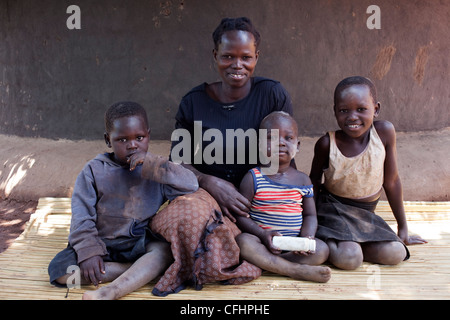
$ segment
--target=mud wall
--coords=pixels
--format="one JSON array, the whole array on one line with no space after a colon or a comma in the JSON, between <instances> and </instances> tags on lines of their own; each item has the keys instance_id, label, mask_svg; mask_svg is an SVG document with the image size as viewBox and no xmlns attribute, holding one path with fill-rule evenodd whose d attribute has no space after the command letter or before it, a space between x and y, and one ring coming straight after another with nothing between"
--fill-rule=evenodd
<instances>
[{"instance_id":1,"label":"mud wall","mask_svg":"<svg viewBox=\"0 0 450 320\"><path fill-rule=\"evenodd\" d=\"M450 1L326 0L258 0L236 1L201 0L137 1L99 0L95 1L67 0L0 0L0 133L32 137L79 139L101 139L103 132L103 112L115 101L128 99L140 102L148 110L153 139L169 139L179 101L188 90L197 84L215 81L218 77L213 64L211 34L222 17L249 16L262 34L261 52L256 74L280 80L291 94L302 135L315 135L336 127L332 111L332 93L337 82L349 75L365 75L375 80L382 105L381 118L391 120L399 131L417 131L438 129L450 126L450 67L449 63L450 41ZM71 4L80 8L78 21L74 11L66 11ZM380 12L368 11L370 5L377 5Z\"/></svg>"}]
</instances>

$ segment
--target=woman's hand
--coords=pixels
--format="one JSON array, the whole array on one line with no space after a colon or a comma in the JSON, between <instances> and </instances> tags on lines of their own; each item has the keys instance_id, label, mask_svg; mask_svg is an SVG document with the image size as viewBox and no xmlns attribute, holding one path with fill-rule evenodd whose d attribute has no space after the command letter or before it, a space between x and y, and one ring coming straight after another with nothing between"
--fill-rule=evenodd
<instances>
[{"instance_id":1,"label":"woman's hand","mask_svg":"<svg viewBox=\"0 0 450 320\"><path fill-rule=\"evenodd\" d=\"M199 180L200 186L210 193L211 196L216 200L220 207L223 214L228 217L231 221L236 222L236 220L233 216L233 214L239 215L245 217L249 217L248 212L251 206L251 204L248 199L241 195L235 186L231 183L225 180L209 175L203 175Z\"/></svg>"}]
</instances>

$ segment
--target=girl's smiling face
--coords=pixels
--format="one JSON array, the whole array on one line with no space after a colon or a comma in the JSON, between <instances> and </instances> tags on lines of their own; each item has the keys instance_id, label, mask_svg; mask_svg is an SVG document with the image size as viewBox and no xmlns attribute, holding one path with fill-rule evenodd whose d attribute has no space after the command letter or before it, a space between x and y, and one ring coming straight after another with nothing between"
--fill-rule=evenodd
<instances>
[{"instance_id":1,"label":"girl's smiling face","mask_svg":"<svg viewBox=\"0 0 450 320\"><path fill-rule=\"evenodd\" d=\"M380 104L374 102L369 89L366 85L352 85L342 90L339 94L334 107L335 115L338 124L342 131L349 136L355 138L360 137L369 130L373 123L374 118L378 116L380 109Z\"/></svg>"},{"instance_id":2,"label":"girl's smiling face","mask_svg":"<svg viewBox=\"0 0 450 320\"><path fill-rule=\"evenodd\" d=\"M114 161L120 165L125 166L129 157L136 152L147 152L149 143L149 132L150 132L143 118L139 116L129 116L116 119L113 123L113 128L110 133L105 133L105 140L108 147L111 147L114 153Z\"/></svg>"},{"instance_id":3,"label":"girl's smiling face","mask_svg":"<svg viewBox=\"0 0 450 320\"><path fill-rule=\"evenodd\" d=\"M254 71L258 58L259 52L256 51L255 40L254 36L250 32L238 30L228 31L222 35L221 42L213 52L215 60L217 64L218 71L224 83L232 87L243 87L248 82Z\"/></svg>"}]
</instances>

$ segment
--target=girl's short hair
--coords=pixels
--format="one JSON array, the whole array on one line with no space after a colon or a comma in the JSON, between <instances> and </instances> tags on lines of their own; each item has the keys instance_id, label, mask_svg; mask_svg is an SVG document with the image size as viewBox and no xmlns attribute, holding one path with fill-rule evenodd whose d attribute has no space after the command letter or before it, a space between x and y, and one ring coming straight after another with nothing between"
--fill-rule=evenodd
<instances>
[{"instance_id":1,"label":"girl's short hair","mask_svg":"<svg viewBox=\"0 0 450 320\"><path fill-rule=\"evenodd\" d=\"M223 18L219 25L215 30L212 35L216 51L220 43L221 43L221 39L224 33L228 31L240 30L241 31L246 31L254 35L255 41L255 47L258 48L260 42L260 38L261 38L259 33L253 25L250 19L246 17L241 17L237 18Z\"/></svg>"},{"instance_id":2,"label":"girl's short hair","mask_svg":"<svg viewBox=\"0 0 450 320\"><path fill-rule=\"evenodd\" d=\"M360 76L354 76L346 78L339 82L335 89L334 94L334 103L336 106L337 99L339 94L345 89L351 86L356 85L364 85L368 87L370 91L373 101L374 105L378 102L377 97L377 93L376 88L372 81L370 79Z\"/></svg>"}]
</instances>

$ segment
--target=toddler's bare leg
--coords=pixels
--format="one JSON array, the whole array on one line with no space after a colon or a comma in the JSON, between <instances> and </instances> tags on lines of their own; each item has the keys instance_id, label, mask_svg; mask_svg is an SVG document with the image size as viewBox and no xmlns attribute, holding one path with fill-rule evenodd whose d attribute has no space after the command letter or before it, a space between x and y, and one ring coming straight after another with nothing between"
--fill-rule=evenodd
<instances>
[{"instance_id":1,"label":"toddler's bare leg","mask_svg":"<svg viewBox=\"0 0 450 320\"><path fill-rule=\"evenodd\" d=\"M383 241L381 242L372 242L361 244L364 256L364 261L380 264L390 265L394 265L398 264L404 260L407 254L406 250L404 246L401 242L395 241Z\"/></svg>"},{"instance_id":2,"label":"toddler's bare leg","mask_svg":"<svg viewBox=\"0 0 450 320\"><path fill-rule=\"evenodd\" d=\"M315 239L316 243L316 249L314 254L307 255L307 256L294 253L290 252L284 253L280 256L292 262L309 265L316 266L321 264L328 260L329 253L329 249L326 243L319 239Z\"/></svg>"},{"instance_id":3,"label":"toddler's bare leg","mask_svg":"<svg viewBox=\"0 0 450 320\"><path fill-rule=\"evenodd\" d=\"M99 289L94 291L86 291L83 296L83 299L106 299L104 300L118 299L123 296L138 289L152 280L162 273L171 264L173 259L171 253L170 244L162 242L151 242L147 248L147 253L134 262L125 272L112 282L107 285L103 286Z\"/></svg>"},{"instance_id":4,"label":"toddler's bare leg","mask_svg":"<svg viewBox=\"0 0 450 320\"><path fill-rule=\"evenodd\" d=\"M327 267L305 265L289 261L278 255L273 254L261 243L259 238L253 235L245 233L242 233L235 238L240 248L242 258L255 265L265 270L290 277L299 280L306 280L318 282L327 282L331 276L331 270Z\"/></svg>"}]
</instances>

